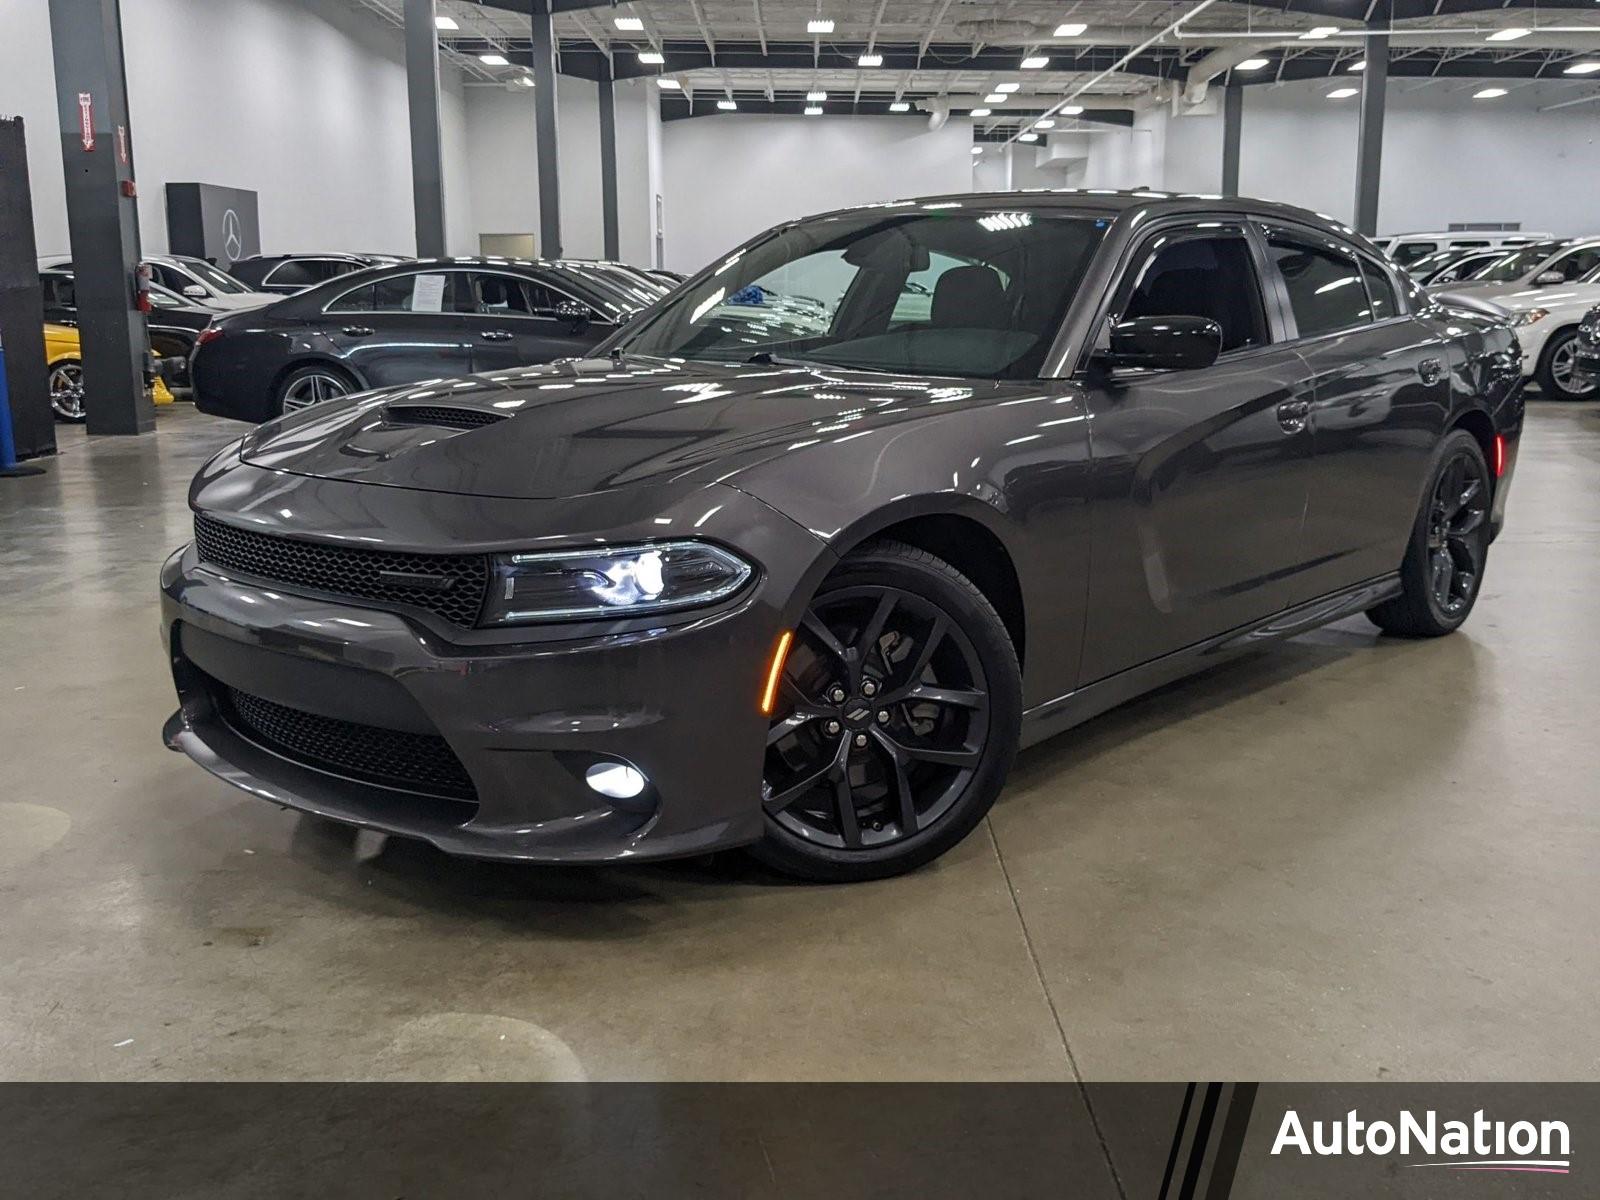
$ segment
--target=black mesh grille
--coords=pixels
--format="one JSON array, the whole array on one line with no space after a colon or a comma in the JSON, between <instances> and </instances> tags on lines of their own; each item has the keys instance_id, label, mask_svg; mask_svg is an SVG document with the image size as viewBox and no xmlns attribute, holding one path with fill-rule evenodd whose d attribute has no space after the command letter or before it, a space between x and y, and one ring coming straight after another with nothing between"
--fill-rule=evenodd
<instances>
[{"instance_id":1,"label":"black mesh grille","mask_svg":"<svg viewBox=\"0 0 1600 1200\"><path fill-rule=\"evenodd\" d=\"M228 687L223 690L227 718L240 734L286 756L335 773L420 792L475 801L474 783L443 737L368 726L330 718L295 709Z\"/></svg>"},{"instance_id":2,"label":"black mesh grille","mask_svg":"<svg viewBox=\"0 0 1600 1200\"><path fill-rule=\"evenodd\" d=\"M384 408L384 418L387 423L399 425L423 425L462 429L473 429L497 423L506 419L508 414L475 409L420 405L391 405Z\"/></svg>"},{"instance_id":3,"label":"black mesh grille","mask_svg":"<svg viewBox=\"0 0 1600 1200\"><path fill-rule=\"evenodd\" d=\"M195 517L196 546L200 560L227 570L242 572L294 588L424 609L458 626L471 627L476 623L488 584L488 564L485 556L410 554L364 548L335 546L239 529L203 516Z\"/></svg>"}]
</instances>

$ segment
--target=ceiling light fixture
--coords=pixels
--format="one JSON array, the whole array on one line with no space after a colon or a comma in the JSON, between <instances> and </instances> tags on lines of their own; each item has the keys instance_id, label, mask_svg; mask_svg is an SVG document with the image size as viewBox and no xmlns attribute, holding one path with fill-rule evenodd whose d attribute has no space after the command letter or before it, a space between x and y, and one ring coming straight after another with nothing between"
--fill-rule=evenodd
<instances>
[{"instance_id":1,"label":"ceiling light fixture","mask_svg":"<svg viewBox=\"0 0 1600 1200\"><path fill-rule=\"evenodd\" d=\"M823 114L823 110L821 106L815 105L811 105L804 108L804 115L810 117L819 116Z\"/></svg>"},{"instance_id":2,"label":"ceiling light fixture","mask_svg":"<svg viewBox=\"0 0 1600 1200\"><path fill-rule=\"evenodd\" d=\"M1269 65L1269 60L1265 58L1256 57L1244 60L1237 64L1236 69L1244 71L1253 71L1261 69Z\"/></svg>"},{"instance_id":3,"label":"ceiling light fixture","mask_svg":"<svg viewBox=\"0 0 1600 1200\"><path fill-rule=\"evenodd\" d=\"M614 18L614 26L620 31L637 32L642 31L644 27L642 19L635 16L618 16Z\"/></svg>"},{"instance_id":4,"label":"ceiling light fixture","mask_svg":"<svg viewBox=\"0 0 1600 1200\"><path fill-rule=\"evenodd\" d=\"M980 108L971 109L970 115L974 118L979 118L986 117L991 115L992 110L988 108Z\"/></svg>"},{"instance_id":5,"label":"ceiling light fixture","mask_svg":"<svg viewBox=\"0 0 1600 1200\"><path fill-rule=\"evenodd\" d=\"M1069 116L1076 116L1081 115L1085 110L1083 105L1067 105L1060 108L1058 111L1063 114Z\"/></svg>"},{"instance_id":6,"label":"ceiling light fixture","mask_svg":"<svg viewBox=\"0 0 1600 1200\"><path fill-rule=\"evenodd\" d=\"M895 101L889 105L889 112L902 113L910 111L910 103L903 101Z\"/></svg>"},{"instance_id":7,"label":"ceiling light fixture","mask_svg":"<svg viewBox=\"0 0 1600 1200\"><path fill-rule=\"evenodd\" d=\"M1040 135L1033 132L1025 132L1018 135L1018 140L1024 142L1035 142L1039 141Z\"/></svg>"},{"instance_id":8,"label":"ceiling light fixture","mask_svg":"<svg viewBox=\"0 0 1600 1200\"><path fill-rule=\"evenodd\" d=\"M1507 89L1496 87L1489 87L1474 93L1473 98L1478 100L1491 99L1502 97L1508 94Z\"/></svg>"},{"instance_id":9,"label":"ceiling light fixture","mask_svg":"<svg viewBox=\"0 0 1600 1200\"><path fill-rule=\"evenodd\" d=\"M1009 97L1006 93L994 92L984 96L984 103L989 104L1002 104L1008 101Z\"/></svg>"},{"instance_id":10,"label":"ceiling light fixture","mask_svg":"<svg viewBox=\"0 0 1600 1200\"><path fill-rule=\"evenodd\" d=\"M1054 36L1060 38L1070 38L1081 37L1087 32L1088 26L1082 23L1065 23L1055 27Z\"/></svg>"},{"instance_id":11,"label":"ceiling light fixture","mask_svg":"<svg viewBox=\"0 0 1600 1200\"><path fill-rule=\"evenodd\" d=\"M733 99L726 98L717 100L716 105L719 110L726 111L733 111L737 110L737 103Z\"/></svg>"},{"instance_id":12,"label":"ceiling light fixture","mask_svg":"<svg viewBox=\"0 0 1600 1200\"><path fill-rule=\"evenodd\" d=\"M971 148L971 155L981 155L985 149L981 146L975 145Z\"/></svg>"},{"instance_id":13,"label":"ceiling light fixture","mask_svg":"<svg viewBox=\"0 0 1600 1200\"><path fill-rule=\"evenodd\" d=\"M1299 35L1299 40L1318 40L1325 39L1340 32L1339 28L1334 26L1319 26Z\"/></svg>"},{"instance_id":14,"label":"ceiling light fixture","mask_svg":"<svg viewBox=\"0 0 1600 1200\"><path fill-rule=\"evenodd\" d=\"M682 85L678 80L667 77L658 77L656 81L659 88L666 90L681 90Z\"/></svg>"},{"instance_id":15,"label":"ceiling light fixture","mask_svg":"<svg viewBox=\"0 0 1600 1200\"><path fill-rule=\"evenodd\" d=\"M875 53L866 54L864 53L858 57L857 63L858 67L880 67L883 63L883 55Z\"/></svg>"},{"instance_id":16,"label":"ceiling light fixture","mask_svg":"<svg viewBox=\"0 0 1600 1200\"><path fill-rule=\"evenodd\" d=\"M504 66L509 65L505 56L497 53L485 53L478 56L480 61L486 65L493 66Z\"/></svg>"},{"instance_id":17,"label":"ceiling light fixture","mask_svg":"<svg viewBox=\"0 0 1600 1200\"><path fill-rule=\"evenodd\" d=\"M1327 99L1336 100L1349 98L1359 94L1359 89L1348 87L1336 89L1327 93Z\"/></svg>"},{"instance_id":18,"label":"ceiling light fixture","mask_svg":"<svg viewBox=\"0 0 1600 1200\"><path fill-rule=\"evenodd\" d=\"M1052 118L1041 118L1034 123L1034 128L1047 130L1055 127L1056 123Z\"/></svg>"},{"instance_id":19,"label":"ceiling light fixture","mask_svg":"<svg viewBox=\"0 0 1600 1200\"><path fill-rule=\"evenodd\" d=\"M654 51L640 51L637 56L639 63L647 65L660 65L664 63L664 56L660 52Z\"/></svg>"},{"instance_id":20,"label":"ceiling light fixture","mask_svg":"<svg viewBox=\"0 0 1600 1200\"><path fill-rule=\"evenodd\" d=\"M435 20L436 30L451 31L458 30L459 26L458 22L449 16L441 15L436 15Z\"/></svg>"},{"instance_id":21,"label":"ceiling light fixture","mask_svg":"<svg viewBox=\"0 0 1600 1200\"><path fill-rule=\"evenodd\" d=\"M1047 56L1031 56L1023 59L1020 64L1021 69L1031 70L1044 68L1050 60Z\"/></svg>"},{"instance_id":22,"label":"ceiling light fixture","mask_svg":"<svg viewBox=\"0 0 1600 1200\"><path fill-rule=\"evenodd\" d=\"M1530 29L1522 27L1511 27L1491 33L1486 40L1492 42L1508 42L1517 40L1527 36L1531 33Z\"/></svg>"},{"instance_id":23,"label":"ceiling light fixture","mask_svg":"<svg viewBox=\"0 0 1600 1200\"><path fill-rule=\"evenodd\" d=\"M1362 72L1366 70L1367 62L1363 59L1355 62L1346 69L1350 72Z\"/></svg>"},{"instance_id":24,"label":"ceiling light fixture","mask_svg":"<svg viewBox=\"0 0 1600 1200\"><path fill-rule=\"evenodd\" d=\"M816 18L808 21L807 26L807 32L814 34L826 34L834 32L835 22L831 19Z\"/></svg>"},{"instance_id":25,"label":"ceiling light fixture","mask_svg":"<svg viewBox=\"0 0 1600 1200\"><path fill-rule=\"evenodd\" d=\"M1600 61L1590 61L1571 65L1564 69L1564 74L1578 76L1592 74L1600 71Z\"/></svg>"},{"instance_id":26,"label":"ceiling light fixture","mask_svg":"<svg viewBox=\"0 0 1600 1200\"><path fill-rule=\"evenodd\" d=\"M808 101L817 102L826 101L828 94L825 90L815 90L807 93L806 98Z\"/></svg>"},{"instance_id":27,"label":"ceiling light fixture","mask_svg":"<svg viewBox=\"0 0 1600 1200\"><path fill-rule=\"evenodd\" d=\"M1009 94L1017 92L1020 88L1021 84L1013 82L1009 82L996 85L993 90L997 93L1002 93Z\"/></svg>"}]
</instances>

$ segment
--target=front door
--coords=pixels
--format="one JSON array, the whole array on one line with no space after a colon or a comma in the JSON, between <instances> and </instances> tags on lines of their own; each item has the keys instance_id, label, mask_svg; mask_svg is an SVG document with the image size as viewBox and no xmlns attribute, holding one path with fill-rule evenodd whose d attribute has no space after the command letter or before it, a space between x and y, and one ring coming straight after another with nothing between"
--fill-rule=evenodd
<instances>
[{"instance_id":1,"label":"front door","mask_svg":"<svg viewBox=\"0 0 1600 1200\"><path fill-rule=\"evenodd\" d=\"M1264 263L1259 243L1243 228L1220 225L1212 230L1155 232L1132 260L1106 321L1168 315L1202 316L1215 320L1223 330L1223 351L1214 366L1191 371L1103 370L1090 363L1088 396L1095 481L1089 610L1080 683L1087 684L1225 632L1266 619L1287 605L1288 579L1300 565L1312 446L1303 360L1281 341L1281 320L1260 285Z\"/></svg>"},{"instance_id":2,"label":"front door","mask_svg":"<svg viewBox=\"0 0 1600 1200\"><path fill-rule=\"evenodd\" d=\"M546 363L561 358L583 356L599 339L599 331L590 332L589 324L557 313L557 305L570 298L535 280L518 275L484 270L459 273L456 304L470 330L474 373Z\"/></svg>"},{"instance_id":3,"label":"front door","mask_svg":"<svg viewBox=\"0 0 1600 1200\"><path fill-rule=\"evenodd\" d=\"M470 330L465 319L454 312L453 291L458 284L459 272L407 271L360 285L330 302L318 324L338 355L368 386L374 388L463 376L472 372Z\"/></svg>"}]
</instances>

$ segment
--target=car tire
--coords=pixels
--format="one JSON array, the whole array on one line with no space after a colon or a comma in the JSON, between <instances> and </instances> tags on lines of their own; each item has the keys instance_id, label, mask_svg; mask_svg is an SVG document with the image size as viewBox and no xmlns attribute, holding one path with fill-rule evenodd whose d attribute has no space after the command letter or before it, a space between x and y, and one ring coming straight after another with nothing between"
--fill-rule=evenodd
<instances>
[{"instance_id":1,"label":"car tire","mask_svg":"<svg viewBox=\"0 0 1600 1200\"><path fill-rule=\"evenodd\" d=\"M274 392L274 402L277 415L281 415L361 390L361 385L348 373L337 367L323 363L309 363L288 371L278 382Z\"/></svg>"},{"instance_id":2,"label":"car tire","mask_svg":"<svg viewBox=\"0 0 1600 1200\"><path fill-rule=\"evenodd\" d=\"M1576 354L1577 328L1558 331L1550 337L1541 353L1535 377L1543 394L1550 399L1571 401L1600 398L1600 381L1584 375L1576 370Z\"/></svg>"},{"instance_id":3,"label":"car tire","mask_svg":"<svg viewBox=\"0 0 1600 1200\"><path fill-rule=\"evenodd\" d=\"M1436 637L1453 632L1467 619L1480 593L1489 544L1493 483L1483 452L1474 435L1464 430L1454 430L1443 440L1435 454L1400 574L1402 594L1371 609L1367 615L1384 633L1408 637Z\"/></svg>"},{"instance_id":4,"label":"car tire","mask_svg":"<svg viewBox=\"0 0 1600 1200\"><path fill-rule=\"evenodd\" d=\"M763 779L764 836L751 852L779 872L812 881L845 882L889 877L915 869L955 846L980 823L1000 792L1017 750L1021 723L1021 670L1006 626L984 593L950 564L925 551L894 541L875 541L849 554L822 584L794 635L769 736Z\"/></svg>"},{"instance_id":5,"label":"car tire","mask_svg":"<svg viewBox=\"0 0 1600 1200\"><path fill-rule=\"evenodd\" d=\"M86 422L86 408L83 402L83 373L81 361L75 358L66 358L50 364L47 385L53 415L57 421L80 424Z\"/></svg>"}]
</instances>

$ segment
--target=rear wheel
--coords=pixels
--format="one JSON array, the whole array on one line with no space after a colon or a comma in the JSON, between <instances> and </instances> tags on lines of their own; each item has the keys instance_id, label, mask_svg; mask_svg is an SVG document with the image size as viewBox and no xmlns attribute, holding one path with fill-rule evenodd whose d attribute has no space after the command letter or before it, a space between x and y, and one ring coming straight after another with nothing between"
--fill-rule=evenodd
<instances>
[{"instance_id":1,"label":"rear wheel","mask_svg":"<svg viewBox=\"0 0 1600 1200\"><path fill-rule=\"evenodd\" d=\"M769 731L763 787L767 834L752 851L767 864L792 875L823 881L852 881L896 875L928 862L959 842L979 823L1000 791L1016 751L1020 727L1020 678L1016 656L1002 621L983 594L953 567L930 554L899 543L881 541L853 553L829 576L805 613L786 664L779 707Z\"/></svg>"},{"instance_id":2,"label":"rear wheel","mask_svg":"<svg viewBox=\"0 0 1600 1200\"><path fill-rule=\"evenodd\" d=\"M1442 636L1455 630L1466 620L1479 594L1489 543L1489 514L1492 492L1488 467L1475 437L1463 430L1455 430L1441 444L1401 571L1402 594L1370 610L1369 618L1387 633L1416 637Z\"/></svg>"},{"instance_id":3,"label":"rear wheel","mask_svg":"<svg viewBox=\"0 0 1600 1200\"><path fill-rule=\"evenodd\" d=\"M1541 355L1536 374L1537 380L1543 393L1550 398L1562 400L1580 400L1600 397L1600 378L1580 371L1576 355L1577 330L1569 329L1554 334L1547 343Z\"/></svg>"},{"instance_id":4,"label":"rear wheel","mask_svg":"<svg viewBox=\"0 0 1600 1200\"><path fill-rule=\"evenodd\" d=\"M85 420L84 394L82 364L76 359L60 360L49 368L48 385L51 406L56 419L79 424Z\"/></svg>"},{"instance_id":5,"label":"rear wheel","mask_svg":"<svg viewBox=\"0 0 1600 1200\"><path fill-rule=\"evenodd\" d=\"M309 364L290 371L279 383L277 395L279 414L286 414L357 391L359 386L349 375L336 368L321 364Z\"/></svg>"}]
</instances>

